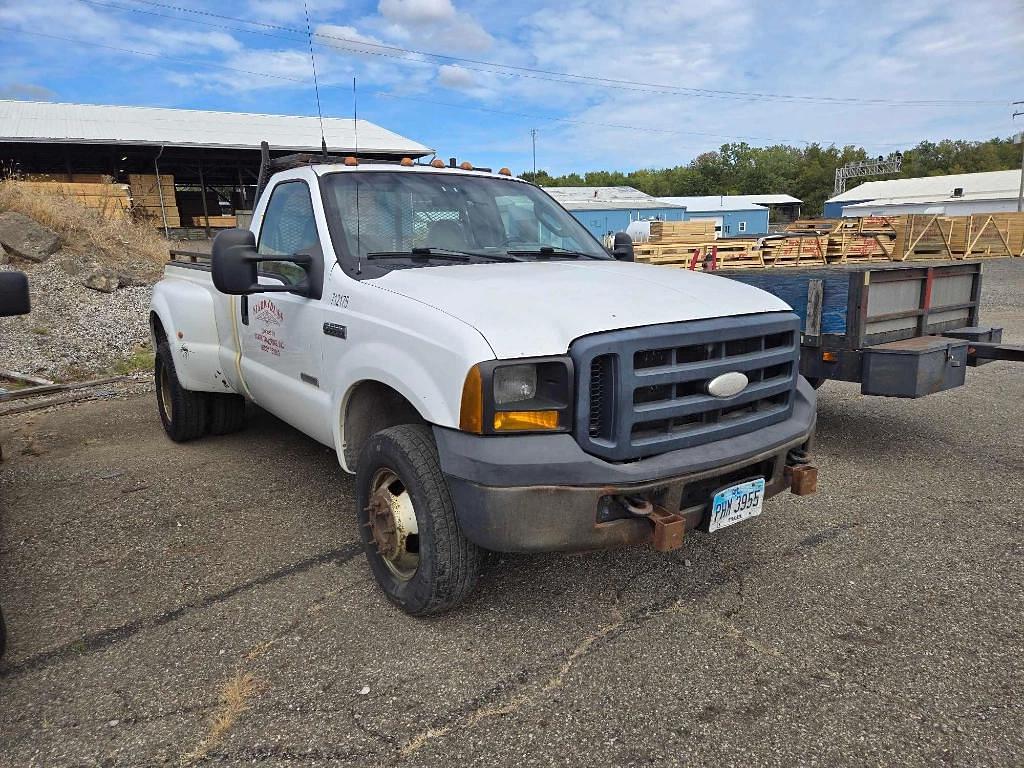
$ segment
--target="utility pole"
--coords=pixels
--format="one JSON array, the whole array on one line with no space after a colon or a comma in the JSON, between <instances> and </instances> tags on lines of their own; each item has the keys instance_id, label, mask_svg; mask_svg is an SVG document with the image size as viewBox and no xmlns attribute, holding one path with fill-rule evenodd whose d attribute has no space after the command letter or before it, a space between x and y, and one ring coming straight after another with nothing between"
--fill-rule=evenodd
<instances>
[{"instance_id":1,"label":"utility pole","mask_svg":"<svg viewBox=\"0 0 1024 768\"><path fill-rule=\"evenodd\" d=\"M1017 210L1018 213L1024 212L1024 130L1017 135L1017 140L1021 145L1022 150L1021 165L1021 176L1018 195ZM1014 111L1012 119L1024 115L1024 111ZM1013 105L1024 105L1024 101L1016 101Z\"/></svg>"},{"instance_id":2,"label":"utility pole","mask_svg":"<svg viewBox=\"0 0 1024 768\"><path fill-rule=\"evenodd\" d=\"M536 151L536 141L537 129L533 127L530 132L531 133L533 153L533 183L537 183L537 174Z\"/></svg>"}]
</instances>

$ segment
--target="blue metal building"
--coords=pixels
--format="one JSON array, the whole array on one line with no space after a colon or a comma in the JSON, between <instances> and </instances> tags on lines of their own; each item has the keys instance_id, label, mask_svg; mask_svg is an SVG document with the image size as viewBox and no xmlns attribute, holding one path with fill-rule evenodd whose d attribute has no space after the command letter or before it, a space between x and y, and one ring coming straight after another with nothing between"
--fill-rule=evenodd
<instances>
[{"instance_id":1,"label":"blue metal building","mask_svg":"<svg viewBox=\"0 0 1024 768\"><path fill-rule=\"evenodd\" d=\"M685 220L687 211L684 206L655 198L630 187L548 187L544 189L557 200L594 235L599 238L618 232L626 231L631 222L648 220L679 221Z\"/></svg>"},{"instance_id":2,"label":"blue metal building","mask_svg":"<svg viewBox=\"0 0 1024 768\"><path fill-rule=\"evenodd\" d=\"M692 197L665 197L659 199L666 203L681 205L686 208L686 220L705 219L715 219L719 237L734 237L748 235L760 235L767 234L769 230L769 211L767 207L749 202L742 196L696 196Z\"/></svg>"}]
</instances>

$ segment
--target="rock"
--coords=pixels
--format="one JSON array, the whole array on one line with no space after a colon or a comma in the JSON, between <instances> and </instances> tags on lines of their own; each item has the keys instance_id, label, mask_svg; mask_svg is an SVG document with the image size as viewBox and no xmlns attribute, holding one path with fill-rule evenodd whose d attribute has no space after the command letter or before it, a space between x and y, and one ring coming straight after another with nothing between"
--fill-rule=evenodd
<instances>
[{"instance_id":1,"label":"rock","mask_svg":"<svg viewBox=\"0 0 1024 768\"><path fill-rule=\"evenodd\" d=\"M7 264L11 263L11 257L0 243L0 264Z\"/></svg>"},{"instance_id":2,"label":"rock","mask_svg":"<svg viewBox=\"0 0 1024 768\"><path fill-rule=\"evenodd\" d=\"M118 275L119 287L125 288L128 287L142 287L148 285L146 281L128 272L120 272Z\"/></svg>"},{"instance_id":3,"label":"rock","mask_svg":"<svg viewBox=\"0 0 1024 768\"><path fill-rule=\"evenodd\" d=\"M101 292L110 293L114 292L119 286L119 277L115 271L102 267L96 267L86 272L81 282L87 287Z\"/></svg>"},{"instance_id":4,"label":"rock","mask_svg":"<svg viewBox=\"0 0 1024 768\"><path fill-rule=\"evenodd\" d=\"M0 243L7 251L20 258L36 262L44 262L60 248L60 238L56 233L27 216L14 211L0 212Z\"/></svg>"}]
</instances>

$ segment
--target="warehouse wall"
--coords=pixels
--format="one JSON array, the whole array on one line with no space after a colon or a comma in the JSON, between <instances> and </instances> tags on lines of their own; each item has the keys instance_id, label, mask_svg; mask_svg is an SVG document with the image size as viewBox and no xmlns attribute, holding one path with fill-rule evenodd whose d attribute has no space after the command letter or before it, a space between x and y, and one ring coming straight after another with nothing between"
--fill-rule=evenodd
<instances>
[{"instance_id":1,"label":"warehouse wall","mask_svg":"<svg viewBox=\"0 0 1024 768\"><path fill-rule=\"evenodd\" d=\"M855 209L843 208L842 217L872 216L892 216L908 214L938 214L946 216L963 216L990 213L1017 212L1017 199L1007 199L991 201L956 201L883 205Z\"/></svg>"},{"instance_id":2,"label":"warehouse wall","mask_svg":"<svg viewBox=\"0 0 1024 768\"><path fill-rule=\"evenodd\" d=\"M600 238L609 233L614 233L626 230L631 221L647 219L658 219L666 221L680 221L684 219L685 209L681 208L661 208L639 209L609 210L573 210L569 208L570 212L576 218L596 237Z\"/></svg>"},{"instance_id":3,"label":"warehouse wall","mask_svg":"<svg viewBox=\"0 0 1024 768\"><path fill-rule=\"evenodd\" d=\"M686 220L722 218L722 231L718 234L723 237L733 237L747 235L768 234L769 212L767 208L762 210L723 211L687 211ZM746 224L745 229L740 226L741 222Z\"/></svg>"},{"instance_id":4,"label":"warehouse wall","mask_svg":"<svg viewBox=\"0 0 1024 768\"><path fill-rule=\"evenodd\" d=\"M866 200L847 200L836 202L825 202L823 212L823 218L838 218L843 216L843 208L846 206L868 201Z\"/></svg>"}]
</instances>

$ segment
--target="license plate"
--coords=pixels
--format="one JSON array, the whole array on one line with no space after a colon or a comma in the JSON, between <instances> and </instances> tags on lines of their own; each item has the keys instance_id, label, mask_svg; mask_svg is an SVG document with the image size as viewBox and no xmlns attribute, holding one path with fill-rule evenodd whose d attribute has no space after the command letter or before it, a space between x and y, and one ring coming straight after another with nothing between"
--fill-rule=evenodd
<instances>
[{"instance_id":1,"label":"license plate","mask_svg":"<svg viewBox=\"0 0 1024 768\"><path fill-rule=\"evenodd\" d=\"M765 479L760 478L723 489L716 493L713 498L709 528L709 532L716 531L760 514L763 506L765 486Z\"/></svg>"}]
</instances>

